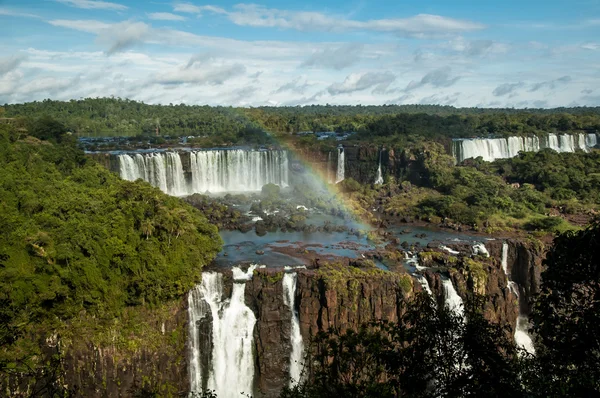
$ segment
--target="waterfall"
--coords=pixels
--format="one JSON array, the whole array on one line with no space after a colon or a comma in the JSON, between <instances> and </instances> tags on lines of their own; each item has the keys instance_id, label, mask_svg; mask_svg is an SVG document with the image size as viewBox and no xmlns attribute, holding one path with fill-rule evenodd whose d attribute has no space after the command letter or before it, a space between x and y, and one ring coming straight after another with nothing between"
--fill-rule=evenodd
<instances>
[{"instance_id":1,"label":"waterfall","mask_svg":"<svg viewBox=\"0 0 600 398\"><path fill-rule=\"evenodd\" d=\"M463 318L464 318L464 307L462 298L458 295L453 285L451 280L447 278L442 278L443 290L444 288L445 301L447 308Z\"/></svg>"},{"instance_id":2,"label":"waterfall","mask_svg":"<svg viewBox=\"0 0 600 398\"><path fill-rule=\"evenodd\" d=\"M466 159L471 158L476 158L480 156L486 161L493 161L497 159L510 158L518 155L519 151L532 152L536 152L544 148L549 148L559 152L574 152L577 150L582 150L586 151L595 146L597 142L596 134L578 134L574 135L564 134L559 135L555 134L549 134L541 138L536 136L526 137L514 136L506 138L498 138L484 139L480 138L472 139L455 139L453 142L453 154L457 162L461 162Z\"/></svg>"},{"instance_id":3,"label":"waterfall","mask_svg":"<svg viewBox=\"0 0 600 398\"><path fill-rule=\"evenodd\" d=\"M375 182L376 185L382 185L384 181L382 176L381 161L382 152L380 149L379 154L379 158L378 165L377 176Z\"/></svg>"},{"instance_id":4,"label":"waterfall","mask_svg":"<svg viewBox=\"0 0 600 398\"><path fill-rule=\"evenodd\" d=\"M533 342L529 334L528 330L529 326L529 322L527 316L518 315L515 336L515 341L518 346L524 349L531 354L535 354L535 350Z\"/></svg>"},{"instance_id":5,"label":"waterfall","mask_svg":"<svg viewBox=\"0 0 600 398\"><path fill-rule=\"evenodd\" d=\"M338 149L337 174L336 172L336 184L344 180L345 178L345 153L344 148L340 146Z\"/></svg>"},{"instance_id":6,"label":"waterfall","mask_svg":"<svg viewBox=\"0 0 600 398\"><path fill-rule=\"evenodd\" d=\"M230 299L223 299L223 275L215 272L204 272L201 284L195 287L188 295L190 327L190 386L192 392L202 392L204 384L209 389L214 390L219 397L229 398L240 397L242 393L253 394L254 365L253 350L253 334L256 318L253 312L244 303L245 282L252 278L252 274L256 266L251 266L247 273L236 267L232 269L234 282ZM198 329L198 321L210 315L212 320L212 352L202 352ZM209 366L203 368L201 359L203 355L209 357Z\"/></svg>"},{"instance_id":7,"label":"waterfall","mask_svg":"<svg viewBox=\"0 0 600 398\"><path fill-rule=\"evenodd\" d=\"M529 326L527 316L521 315L520 312L520 304L519 307L519 312L514 336L515 342L519 347L524 348L528 353L534 354L535 352L532 339L528 333L528 328ZM508 251L509 247L507 242L503 242L502 249L501 265L504 272L507 277L507 287L520 301L519 294L518 284L512 281L508 272Z\"/></svg>"},{"instance_id":8,"label":"waterfall","mask_svg":"<svg viewBox=\"0 0 600 398\"><path fill-rule=\"evenodd\" d=\"M490 256L488 251L483 243L477 243L472 246L473 251L473 254L476 255L482 255L486 257L488 257Z\"/></svg>"},{"instance_id":9,"label":"waterfall","mask_svg":"<svg viewBox=\"0 0 600 398\"><path fill-rule=\"evenodd\" d=\"M433 293L429 285L428 281L423 275L417 274L413 274L422 287L428 294L431 297L433 297Z\"/></svg>"},{"instance_id":10,"label":"waterfall","mask_svg":"<svg viewBox=\"0 0 600 398\"><path fill-rule=\"evenodd\" d=\"M597 135L594 133L590 133L592 134L588 134L586 138L586 145L588 148L592 148L597 146L598 145L597 140Z\"/></svg>"},{"instance_id":11,"label":"waterfall","mask_svg":"<svg viewBox=\"0 0 600 398\"><path fill-rule=\"evenodd\" d=\"M283 294L284 303L290 308L291 314L291 344L290 367L289 373L290 375L290 387L292 387L300 381L302 373L302 364L304 348L302 336L300 332L299 318L295 306L295 299L297 279L297 273L286 273L283 278L282 282L283 286Z\"/></svg>"},{"instance_id":12,"label":"waterfall","mask_svg":"<svg viewBox=\"0 0 600 398\"><path fill-rule=\"evenodd\" d=\"M166 193L176 196L183 196L192 194L209 192L214 193L225 192L260 191L263 185L273 183L287 188L289 179L289 170L288 155L286 151L277 150L266 151L237 150L215 150L195 151L189 152L189 178L186 175L180 152L171 152L140 154L117 154L121 178L128 180L142 179L159 188Z\"/></svg>"}]
</instances>

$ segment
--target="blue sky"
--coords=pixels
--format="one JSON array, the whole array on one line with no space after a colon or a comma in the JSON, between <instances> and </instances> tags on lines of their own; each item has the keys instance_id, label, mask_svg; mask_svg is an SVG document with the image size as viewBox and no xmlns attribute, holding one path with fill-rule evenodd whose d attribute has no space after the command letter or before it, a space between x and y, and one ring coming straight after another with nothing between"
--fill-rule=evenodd
<instances>
[{"instance_id":1,"label":"blue sky","mask_svg":"<svg viewBox=\"0 0 600 398\"><path fill-rule=\"evenodd\" d=\"M113 96L150 102L245 106L327 104L436 104L460 106L516 107L600 106L600 0L540 1L448 1L393 1L331 0L295 2L270 0L257 3L242 3L234 1L194 1L0 0L0 103L17 103L48 98L66 100L87 97Z\"/></svg>"}]
</instances>

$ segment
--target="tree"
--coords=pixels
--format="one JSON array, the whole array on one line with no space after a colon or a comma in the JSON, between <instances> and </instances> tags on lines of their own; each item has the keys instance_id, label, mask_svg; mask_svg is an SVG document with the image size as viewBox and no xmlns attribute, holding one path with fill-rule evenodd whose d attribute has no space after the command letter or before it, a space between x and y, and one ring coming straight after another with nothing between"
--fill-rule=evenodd
<instances>
[{"instance_id":1,"label":"tree","mask_svg":"<svg viewBox=\"0 0 600 398\"><path fill-rule=\"evenodd\" d=\"M42 140L53 140L59 142L64 134L66 133L66 127L60 122L49 116L45 115L33 121L28 128L29 134L33 136Z\"/></svg>"},{"instance_id":2,"label":"tree","mask_svg":"<svg viewBox=\"0 0 600 398\"><path fill-rule=\"evenodd\" d=\"M600 392L600 220L596 219L588 228L577 232L569 231L555 238L554 244L545 261L546 269L543 273L541 292L536 302L533 317L535 331L541 344L538 354L541 370L539 384L548 386L551 390L546 391L546 396L598 396Z\"/></svg>"},{"instance_id":3,"label":"tree","mask_svg":"<svg viewBox=\"0 0 600 398\"><path fill-rule=\"evenodd\" d=\"M281 396L286 398L345 397L477 397L481 396L500 397L518 397L523 395L518 370L518 360L513 342L503 328L486 320L482 311L483 300L477 296L466 304L466 323L462 316L443 306L438 308L432 299L427 294L421 293L400 311L401 315L397 323L377 322L364 325L357 331L350 330L343 332L333 330L318 334L312 343L312 356L305 362L311 366L309 380L291 389L285 389Z\"/></svg>"}]
</instances>

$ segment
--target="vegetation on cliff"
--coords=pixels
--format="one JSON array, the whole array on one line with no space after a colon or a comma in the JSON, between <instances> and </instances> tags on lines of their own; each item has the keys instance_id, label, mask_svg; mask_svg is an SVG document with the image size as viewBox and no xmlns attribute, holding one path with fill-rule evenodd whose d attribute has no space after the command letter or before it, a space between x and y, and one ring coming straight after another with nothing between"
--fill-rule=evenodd
<instances>
[{"instance_id":1,"label":"vegetation on cliff","mask_svg":"<svg viewBox=\"0 0 600 398\"><path fill-rule=\"evenodd\" d=\"M170 197L146 183L124 181L97 164L86 159L70 135L63 135L65 129L53 122L37 121L30 130L38 139L8 125L0 125L0 272L0 371L15 366L15 360L23 359L35 351L32 335L51 331L73 318L82 315L113 320L127 306L145 304L156 305L184 294L200 277L202 267L212 260L220 248L221 240L215 226L209 224L200 212L176 198Z\"/></svg>"},{"instance_id":2,"label":"vegetation on cliff","mask_svg":"<svg viewBox=\"0 0 600 398\"><path fill-rule=\"evenodd\" d=\"M313 349L306 363L309 378L293 388L285 389L281 396L287 398L312 398L337 396L360 397L464 397L468 396L515 397L591 397L600 394L600 311L598 298L600 294L600 219L579 232L567 232L557 237L545 261L546 269L543 274L541 293L536 301L532 318L536 344L536 356L517 350L508 331L484 318L482 298L475 293L465 302L465 318L443 306L437 306L429 296L423 293L407 303L397 323L377 322L363 325L359 330L338 331L334 330L318 334L311 344Z\"/></svg>"}]
</instances>

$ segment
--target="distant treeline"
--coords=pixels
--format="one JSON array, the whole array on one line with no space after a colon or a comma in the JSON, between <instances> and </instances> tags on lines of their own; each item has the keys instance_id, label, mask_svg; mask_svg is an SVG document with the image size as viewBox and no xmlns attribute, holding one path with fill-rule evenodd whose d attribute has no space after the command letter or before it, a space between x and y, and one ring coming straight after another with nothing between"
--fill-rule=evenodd
<instances>
[{"instance_id":1,"label":"distant treeline","mask_svg":"<svg viewBox=\"0 0 600 398\"><path fill-rule=\"evenodd\" d=\"M265 133L285 134L312 131L358 132L355 138L382 141L396 140L411 135L431 138L450 137L501 136L561 132L574 133L600 131L600 107L588 107L545 109L504 109L456 108L448 106L430 105L341 106L317 105L298 107L272 107L240 108L180 105L150 105L120 98L90 98L65 102L48 100L23 104L4 105L6 117L38 118L44 115L53 117L65 125L72 132L81 136L124 136L147 135L168 135L172 136L191 135L212 139L218 143L238 143L244 141L265 142Z\"/></svg>"}]
</instances>

